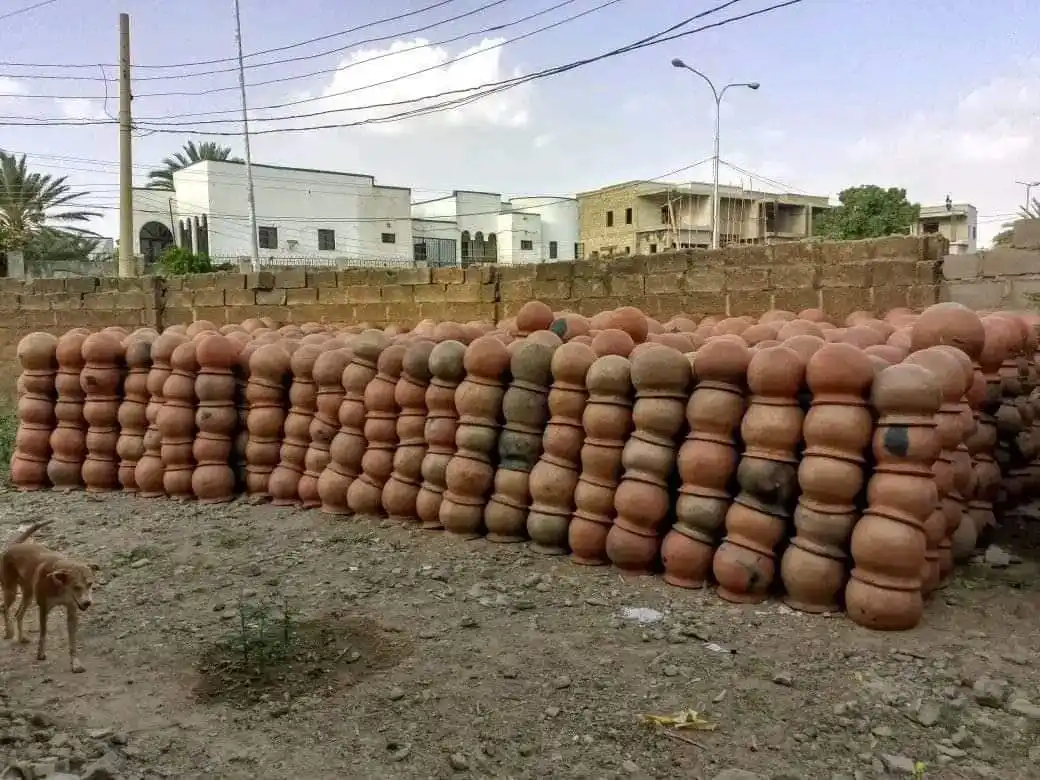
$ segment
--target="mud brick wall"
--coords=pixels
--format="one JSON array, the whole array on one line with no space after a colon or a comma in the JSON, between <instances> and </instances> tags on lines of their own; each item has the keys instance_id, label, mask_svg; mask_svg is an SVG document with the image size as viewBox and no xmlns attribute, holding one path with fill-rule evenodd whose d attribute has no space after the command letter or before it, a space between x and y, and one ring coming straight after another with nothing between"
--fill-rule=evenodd
<instances>
[{"instance_id":1,"label":"mud brick wall","mask_svg":"<svg viewBox=\"0 0 1040 780\"><path fill-rule=\"evenodd\" d=\"M923 307L938 301L941 278L939 268L949 245L940 236L888 238L854 242L806 242L687 251L595 261L522 266L487 266L467 268L372 270L282 270L253 273L221 273L176 277L38 279L31 281L0 279L0 364L13 364L19 339L35 329L59 334L75 326L164 327L203 318L220 325L263 315L284 322L411 324L422 318L460 321L501 319L515 314L525 302L537 297L554 307L586 314L631 304L662 320L677 314L759 314L771 308L795 310L817 306L838 317L859 309L882 311L896 306ZM6 386L13 387L14 370L4 372Z\"/></svg>"}]
</instances>

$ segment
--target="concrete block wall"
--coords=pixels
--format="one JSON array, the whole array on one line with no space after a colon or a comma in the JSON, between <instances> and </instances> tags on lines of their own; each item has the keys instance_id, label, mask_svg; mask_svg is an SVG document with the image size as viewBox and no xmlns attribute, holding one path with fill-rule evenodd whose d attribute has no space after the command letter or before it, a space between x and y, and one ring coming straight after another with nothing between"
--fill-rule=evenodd
<instances>
[{"instance_id":1,"label":"concrete block wall","mask_svg":"<svg viewBox=\"0 0 1040 780\"><path fill-rule=\"evenodd\" d=\"M289 269L254 273L215 273L186 277L92 278L0 280L0 364L13 364L19 338L36 329L60 334L75 326L163 327L205 318L219 325L266 316L282 322L413 324L421 318L462 321L499 319L514 315L527 300L538 298L555 308L587 314L631 304L662 320L678 314L759 314L771 308L797 310L816 306L840 318L856 309L884 310L898 306L924 307L939 300L939 264L949 245L939 236L888 238L854 242L804 242L614 258L609 260L517 266L483 266L464 269L326 270ZM13 388L14 370L3 373Z\"/></svg>"},{"instance_id":2,"label":"concrete block wall","mask_svg":"<svg viewBox=\"0 0 1040 780\"><path fill-rule=\"evenodd\" d=\"M1040 249L1026 249L1006 247L996 247L972 254L946 256L941 265L942 282L940 294L944 300L959 302L978 310L1011 309L1040 309Z\"/></svg>"}]
</instances>

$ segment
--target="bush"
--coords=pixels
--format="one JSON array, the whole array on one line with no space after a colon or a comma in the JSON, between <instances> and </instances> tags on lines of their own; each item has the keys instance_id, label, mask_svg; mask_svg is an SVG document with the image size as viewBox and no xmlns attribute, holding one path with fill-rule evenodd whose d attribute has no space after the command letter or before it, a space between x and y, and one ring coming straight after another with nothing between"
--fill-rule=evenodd
<instances>
[{"instance_id":1,"label":"bush","mask_svg":"<svg viewBox=\"0 0 1040 780\"><path fill-rule=\"evenodd\" d=\"M14 452L15 438L17 431L17 416L16 405L13 399L2 397L0 401L0 481L5 482L9 479L11 458Z\"/></svg>"},{"instance_id":2,"label":"bush","mask_svg":"<svg viewBox=\"0 0 1040 780\"><path fill-rule=\"evenodd\" d=\"M195 254L184 248L173 246L164 251L159 258L158 263L166 275L184 275L214 272L216 268L209 257L203 254Z\"/></svg>"}]
</instances>

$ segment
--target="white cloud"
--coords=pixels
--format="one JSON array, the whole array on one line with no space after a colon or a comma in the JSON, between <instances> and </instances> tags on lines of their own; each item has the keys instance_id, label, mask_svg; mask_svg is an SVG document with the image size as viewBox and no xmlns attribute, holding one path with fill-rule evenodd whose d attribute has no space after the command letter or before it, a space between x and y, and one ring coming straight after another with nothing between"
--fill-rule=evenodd
<instances>
[{"instance_id":1,"label":"white cloud","mask_svg":"<svg viewBox=\"0 0 1040 780\"><path fill-rule=\"evenodd\" d=\"M17 95L22 95L27 94L28 90L23 83L13 78L0 76L0 94ZM6 100L11 98L0 98L0 100Z\"/></svg>"},{"instance_id":2,"label":"white cloud","mask_svg":"<svg viewBox=\"0 0 1040 780\"><path fill-rule=\"evenodd\" d=\"M967 86L962 95L944 106L919 111L892 124L870 127L857 137L825 139L828 148L809 156L803 153L794 168L801 166L801 174L789 174L791 180L808 190L835 193L844 187L864 183L906 187L910 198L926 205L942 203L947 194L956 202L971 202L979 211L979 241L987 244L1023 201L1023 189L1015 181L1040 178L1040 58L1027 61L988 81Z\"/></svg>"},{"instance_id":3,"label":"white cloud","mask_svg":"<svg viewBox=\"0 0 1040 780\"><path fill-rule=\"evenodd\" d=\"M532 146L536 149L541 149L547 147L552 142L553 138L552 134L548 133L543 133L534 137L532 141Z\"/></svg>"},{"instance_id":4,"label":"white cloud","mask_svg":"<svg viewBox=\"0 0 1040 780\"><path fill-rule=\"evenodd\" d=\"M99 102L85 98L59 98L54 101L62 115L71 120L102 120L108 118Z\"/></svg>"},{"instance_id":5,"label":"white cloud","mask_svg":"<svg viewBox=\"0 0 1040 780\"><path fill-rule=\"evenodd\" d=\"M301 113L336 110L336 113L294 121L299 124L346 123L391 116L404 112L438 105L445 101L465 98L482 86L520 75L518 71L507 71L502 60L502 38L486 38L477 45L454 54L421 38L394 42L386 49L360 49L343 61L329 83L317 93L324 98L296 108ZM528 102L531 92L522 86L459 107L403 122L373 123L364 127L379 133L398 135L432 128L523 127L529 122ZM415 101L396 106L356 110L359 106L392 104L404 101ZM416 100L420 97L444 93L444 97Z\"/></svg>"}]
</instances>

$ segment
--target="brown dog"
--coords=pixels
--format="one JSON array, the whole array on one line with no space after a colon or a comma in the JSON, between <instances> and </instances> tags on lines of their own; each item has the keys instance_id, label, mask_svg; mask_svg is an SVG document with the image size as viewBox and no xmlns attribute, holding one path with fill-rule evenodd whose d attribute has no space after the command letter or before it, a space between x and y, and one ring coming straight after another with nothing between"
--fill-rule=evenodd
<instances>
[{"instance_id":1,"label":"brown dog","mask_svg":"<svg viewBox=\"0 0 1040 780\"><path fill-rule=\"evenodd\" d=\"M84 668L77 657L76 637L79 611L86 611L92 603L93 571L89 566L65 557L42 546L27 541L36 531L53 521L42 521L34 524L17 536L0 555L0 586L3 592L3 611L5 639L12 639L15 635L9 613L20 588L22 597L14 617L18 643L27 643L23 628L23 619L30 602L35 600L39 610L39 634L37 660L46 660L45 646L48 614L55 607L65 607L71 668L72 672L83 672Z\"/></svg>"}]
</instances>

